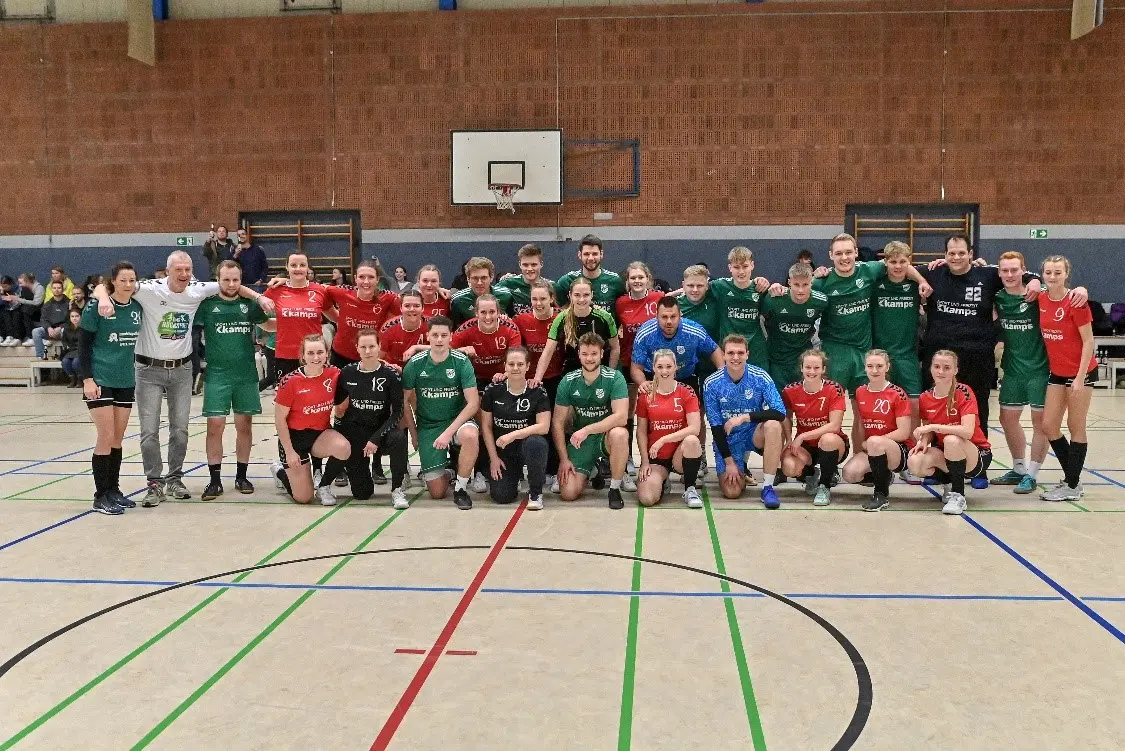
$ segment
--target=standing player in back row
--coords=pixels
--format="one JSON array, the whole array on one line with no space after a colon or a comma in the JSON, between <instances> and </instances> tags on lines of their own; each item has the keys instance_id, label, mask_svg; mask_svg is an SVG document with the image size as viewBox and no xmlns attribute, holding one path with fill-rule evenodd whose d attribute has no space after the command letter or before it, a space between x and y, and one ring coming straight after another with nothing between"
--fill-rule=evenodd
<instances>
[{"instance_id":1,"label":"standing player in back row","mask_svg":"<svg viewBox=\"0 0 1125 751\"><path fill-rule=\"evenodd\" d=\"M517 275L505 275L495 286L510 292L512 300L512 317L531 312L532 308L530 289L537 281L544 280L542 272L543 265L542 250L535 244L526 244L519 249L518 258L521 274Z\"/></svg>"},{"instance_id":2,"label":"standing player in back row","mask_svg":"<svg viewBox=\"0 0 1125 751\"><path fill-rule=\"evenodd\" d=\"M556 295L559 306L564 306L569 303L571 286L578 278L584 278L590 283L592 292L592 302L595 307L613 315L616 301L625 291L625 285L620 275L603 267L604 254L602 241L594 235L587 235L580 240L578 257L582 265L581 269L564 274L556 283Z\"/></svg>"},{"instance_id":3,"label":"standing player in back row","mask_svg":"<svg viewBox=\"0 0 1125 751\"><path fill-rule=\"evenodd\" d=\"M711 280L710 293L715 299L720 309L719 341L729 334L736 333L746 338L749 351L749 363L764 370L769 368L769 356L760 320L762 298L770 285L766 279L753 277L754 265L752 252L747 247L737 246L728 253L728 268L732 276Z\"/></svg>"},{"instance_id":4,"label":"standing player in back row","mask_svg":"<svg viewBox=\"0 0 1125 751\"><path fill-rule=\"evenodd\" d=\"M513 314L512 294L498 284L494 284L495 270L493 262L487 258L473 257L465 265L468 286L454 294L450 301L451 317L454 322L459 325L473 318L475 314L475 303L478 297L489 293L497 299L500 314L509 316Z\"/></svg>"},{"instance_id":5,"label":"standing player in back row","mask_svg":"<svg viewBox=\"0 0 1125 751\"><path fill-rule=\"evenodd\" d=\"M802 378L801 369L797 361L802 353L811 347L811 341L814 330L828 304L828 299L823 293L812 291L813 269L807 263L797 263L788 270L788 293L778 297L766 296L762 302L762 314L766 322L769 367L768 371L775 385L781 388Z\"/></svg>"},{"instance_id":6,"label":"standing player in back row","mask_svg":"<svg viewBox=\"0 0 1125 751\"><path fill-rule=\"evenodd\" d=\"M886 277L875 284L873 315L873 346L888 353L891 366L887 379L907 392L911 404L912 428L918 423L918 399L922 391L922 378L918 352L918 332L921 298L917 283L907 278L907 272L911 268L912 250L907 244L894 240L884 247L884 263L886 267Z\"/></svg>"}]
</instances>

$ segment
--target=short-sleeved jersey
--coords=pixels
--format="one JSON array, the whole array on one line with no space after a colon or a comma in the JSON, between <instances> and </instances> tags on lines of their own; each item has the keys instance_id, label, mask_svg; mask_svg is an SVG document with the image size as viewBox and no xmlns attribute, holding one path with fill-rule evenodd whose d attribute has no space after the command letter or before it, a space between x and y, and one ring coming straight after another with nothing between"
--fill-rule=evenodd
<instances>
[{"instance_id":1,"label":"short-sleeved jersey","mask_svg":"<svg viewBox=\"0 0 1125 751\"><path fill-rule=\"evenodd\" d=\"M141 306L133 299L123 305L110 297L115 309L113 316L104 319L98 312L98 301L90 300L83 311L80 327L95 334L92 351L92 371L91 376L98 385L113 388L130 388L135 386L135 373L134 360L135 348L141 328L143 315Z\"/></svg>"},{"instance_id":2,"label":"short-sleeved jersey","mask_svg":"<svg viewBox=\"0 0 1125 751\"><path fill-rule=\"evenodd\" d=\"M378 445L384 435L397 426L404 410L404 401L401 378L393 369L383 364L373 370L363 370L360 363L353 363L342 369L336 386L335 403L342 404L348 399L348 407L341 419L342 423L364 429L369 433L369 441Z\"/></svg>"},{"instance_id":3,"label":"short-sleeved jersey","mask_svg":"<svg viewBox=\"0 0 1125 751\"><path fill-rule=\"evenodd\" d=\"M353 361L359 360L355 339L357 332L366 329L372 329L377 331L391 318L398 315L399 297L392 292L376 292L372 300L362 301L355 288L344 286L329 286L325 288L328 299L340 309L337 321L337 331L332 344L333 350L341 356Z\"/></svg>"},{"instance_id":4,"label":"short-sleeved jersey","mask_svg":"<svg viewBox=\"0 0 1125 751\"><path fill-rule=\"evenodd\" d=\"M619 399L628 399L628 389L626 381L620 371L602 365L592 383L587 383L582 369L569 372L561 380L556 396L556 406L572 407L575 413L573 426L576 430L597 422L611 414L613 401Z\"/></svg>"},{"instance_id":5,"label":"short-sleeved jersey","mask_svg":"<svg viewBox=\"0 0 1125 751\"><path fill-rule=\"evenodd\" d=\"M603 356L603 363L608 363L609 353L608 340L618 335L618 329L612 315L599 308L593 307L590 315L576 317L576 327L575 340L580 339L583 334L590 332L596 333L608 343ZM564 360L563 369L567 372L581 367L578 357L577 345L571 345L566 342L565 322L567 311L563 310L557 315L549 330L548 337L557 342L564 353Z\"/></svg>"},{"instance_id":6,"label":"short-sleeved jersey","mask_svg":"<svg viewBox=\"0 0 1125 751\"><path fill-rule=\"evenodd\" d=\"M936 396L933 388L922 393L919 398L919 411L921 419L926 423L953 425L960 425L962 416L970 414L976 416L974 432L971 441L980 449L990 449L990 445L982 431L976 398L971 388L964 383L957 383L952 407L949 406L948 396ZM944 439L941 434L934 434L933 445L942 445Z\"/></svg>"},{"instance_id":7,"label":"short-sleeved jersey","mask_svg":"<svg viewBox=\"0 0 1125 751\"><path fill-rule=\"evenodd\" d=\"M551 412L551 405L547 393L541 386L533 389L525 387L518 395L509 390L507 380L490 384L483 392L481 404L482 411L491 413L494 438L529 427L537 421L538 414Z\"/></svg>"},{"instance_id":8,"label":"short-sleeved jersey","mask_svg":"<svg viewBox=\"0 0 1125 751\"><path fill-rule=\"evenodd\" d=\"M886 351L894 356L906 356L913 357L917 355L918 329L921 298L917 284L909 279L896 283L887 278L882 278L875 282L873 316L873 345Z\"/></svg>"},{"instance_id":9,"label":"short-sleeved jersey","mask_svg":"<svg viewBox=\"0 0 1125 751\"><path fill-rule=\"evenodd\" d=\"M428 325L424 317L420 322L418 327L411 331L407 331L404 324L404 319L400 316L387 321L379 332L380 352L383 360L403 368L405 362L404 353L413 346L425 344Z\"/></svg>"},{"instance_id":10,"label":"short-sleeved jersey","mask_svg":"<svg viewBox=\"0 0 1125 751\"><path fill-rule=\"evenodd\" d=\"M653 373L653 354L660 349L670 349L675 353L677 365L676 379L682 380L693 375L700 360L707 360L718 347L703 327L693 321L682 319L674 336L670 338L666 336L658 320L654 319L645 323L638 332L633 348L633 361L647 373Z\"/></svg>"},{"instance_id":11,"label":"short-sleeved jersey","mask_svg":"<svg viewBox=\"0 0 1125 751\"><path fill-rule=\"evenodd\" d=\"M866 351L872 347L872 324L871 303L875 282L885 277L885 266L882 261L856 262L854 273L846 277L841 276L833 269L827 277L815 279L813 288L828 297L828 306L823 314L819 333L821 340L849 346Z\"/></svg>"},{"instance_id":12,"label":"short-sleeved jersey","mask_svg":"<svg viewBox=\"0 0 1125 751\"><path fill-rule=\"evenodd\" d=\"M304 368L299 368L283 377L278 386L275 398L275 403L289 408L285 423L292 430L327 430L330 425L336 387L340 374L339 369L329 365L318 377L307 376Z\"/></svg>"},{"instance_id":13,"label":"short-sleeved jersey","mask_svg":"<svg viewBox=\"0 0 1125 751\"><path fill-rule=\"evenodd\" d=\"M528 366L528 378L534 377L538 363L549 337L549 332L555 316L545 319L537 319L532 311L518 315L512 320L520 331L524 347L528 349L530 360ZM557 346L555 354L544 372L544 379L550 379L558 377L562 373L563 348Z\"/></svg>"},{"instance_id":14,"label":"short-sleeved jersey","mask_svg":"<svg viewBox=\"0 0 1125 751\"><path fill-rule=\"evenodd\" d=\"M1004 287L996 266L971 266L964 274L954 274L946 265L931 270L925 267L919 270L934 290L926 301L927 326L922 346L929 351L950 347L960 353L973 352L987 355L993 352L996 341L993 313L996 293ZM1025 274L1025 281L1029 281L1034 275Z\"/></svg>"},{"instance_id":15,"label":"short-sleeved jersey","mask_svg":"<svg viewBox=\"0 0 1125 751\"><path fill-rule=\"evenodd\" d=\"M1083 307L1075 307L1069 296L1057 301L1051 299L1045 291L1038 296L1039 318L1040 326L1048 358L1051 373L1062 377L1075 377L1081 368L1083 375L1097 368L1097 360L1092 356L1084 367L1081 361L1082 343L1080 327L1092 323L1092 314L1088 305Z\"/></svg>"},{"instance_id":16,"label":"short-sleeved jersey","mask_svg":"<svg viewBox=\"0 0 1125 751\"><path fill-rule=\"evenodd\" d=\"M432 360L431 352L427 350L414 355L404 366L402 379L404 390L416 390L417 421L420 427L448 427L466 405L464 390L476 388L476 377L468 355L452 349L445 359L437 363Z\"/></svg>"},{"instance_id":17,"label":"short-sleeved jersey","mask_svg":"<svg viewBox=\"0 0 1125 751\"><path fill-rule=\"evenodd\" d=\"M1001 364L1006 378L1041 374L1048 371L1048 357L1039 323L1039 308L1037 302L1029 302L1021 295L1011 294L1003 289L996 293L995 306L1000 324L1004 346Z\"/></svg>"},{"instance_id":18,"label":"short-sleeved jersey","mask_svg":"<svg viewBox=\"0 0 1125 751\"><path fill-rule=\"evenodd\" d=\"M423 308L422 313L422 318L429 319L440 315L442 316L451 317L451 303L450 298L444 298L439 294L433 302L427 302L423 299L422 304Z\"/></svg>"},{"instance_id":19,"label":"short-sleeved jersey","mask_svg":"<svg viewBox=\"0 0 1125 751\"><path fill-rule=\"evenodd\" d=\"M512 300L512 315L516 316L526 313L531 313L530 285L522 275L518 275L497 281L495 286L509 292ZM554 281L540 277L546 282L554 286Z\"/></svg>"},{"instance_id":20,"label":"short-sleeved jersey","mask_svg":"<svg viewBox=\"0 0 1125 751\"><path fill-rule=\"evenodd\" d=\"M844 411L846 407L845 391L841 385L829 379L823 379L820 389L814 393L809 393L802 382L797 382L787 385L782 391L782 398L788 413L792 416L798 433L814 430L827 424L833 411ZM843 437L842 429L836 432Z\"/></svg>"},{"instance_id":21,"label":"short-sleeved jersey","mask_svg":"<svg viewBox=\"0 0 1125 751\"><path fill-rule=\"evenodd\" d=\"M859 417L862 423L865 435L869 437L887 435L897 430L897 420L901 417L910 417L911 407L908 394L896 384L887 383L883 389L873 392L867 384L857 388L856 395ZM906 442L913 442L909 438Z\"/></svg>"},{"instance_id":22,"label":"short-sleeved jersey","mask_svg":"<svg viewBox=\"0 0 1125 751\"><path fill-rule=\"evenodd\" d=\"M476 353L470 356L478 383L491 381L493 376L504 372L504 361L505 353L508 349L522 344L522 338L519 330L510 319L501 316L495 331L487 333L480 328L478 320L474 318L461 325L454 334L450 345L454 348L472 346Z\"/></svg>"},{"instance_id":23,"label":"short-sleeved jersey","mask_svg":"<svg viewBox=\"0 0 1125 751\"><path fill-rule=\"evenodd\" d=\"M720 307L714 296L708 290L698 303L693 303L686 295L682 295L677 298L683 318L696 322L703 326L714 341L721 341L720 333L720 320L721 312Z\"/></svg>"},{"instance_id":24,"label":"short-sleeved jersey","mask_svg":"<svg viewBox=\"0 0 1125 751\"><path fill-rule=\"evenodd\" d=\"M625 283L621 276L615 272L601 268L598 276L592 279L587 278L592 288L592 301L594 306L608 313L613 316L615 312L615 304L617 299L625 293ZM574 282L583 275L583 271L579 269L565 274L555 283L557 303L561 306L569 305L569 291Z\"/></svg>"},{"instance_id":25,"label":"short-sleeved jersey","mask_svg":"<svg viewBox=\"0 0 1125 751\"><path fill-rule=\"evenodd\" d=\"M815 327L828 305L828 298L822 293L813 290L803 303L794 302L790 293L776 297L766 296L762 302L762 314L766 321L768 354L771 364L782 365L788 367L795 363L800 354L809 348Z\"/></svg>"},{"instance_id":26,"label":"short-sleeved jersey","mask_svg":"<svg viewBox=\"0 0 1125 751\"><path fill-rule=\"evenodd\" d=\"M305 336L322 333L322 313L331 306L325 286L315 283L309 283L306 287L294 288L287 284L268 289L264 294L275 303L277 334L276 357L284 359L299 359L301 344Z\"/></svg>"},{"instance_id":27,"label":"short-sleeved jersey","mask_svg":"<svg viewBox=\"0 0 1125 751\"><path fill-rule=\"evenodd\" d=\"M477 296L470 286L454 293L450 300L450 315L455 324L459 325L475 317L474 307ZM489 292L497 298L500 314L509 316L513 315L513 301L511 293L506 289L494 283Z\"/></svg>"},{"instance_id":28,"label":"short-sleeved jersey","mask_svg":"<svg viewBox=\"0 0 1125 751\"><path fill-rule=\"evenodd\" d=\"M720 307L719 342L730 333L740 334L747 338L750 352L761 350L763 337L760 321L761 308L764 295L758 292L753 282L745 289L738 287L731 277L711 280L710 292Z\"/></svg>"},{"instance_id":29,"label":"short-sleeved jersey","mask_svg":"<svg viewBox=\"0 0 1125 751\"><path fill-rule=\"evenodd\" d=\"M211 382L217 379L232 383L257 382L258 376L255 361L255 348L253 336L255 325L265 322L269 318L256 303L240 298L229 300L217 295L206 300L200 305L195 324L203 327L206 346L206 381Z\"/></svg>"},{"instance_id":30,"label":"short-sleeved jersey","mask_svg":"<svg viewBox=\"0 0 1125 751\"><path fill-rule=\"evenodd\" d=\"M206 298L219 293L219 286L217 282L190 281L182 292L172 292L166 279L154 280L143 280L137 283L133 299L145 312L136 346L136 353L151 358L171 360L189 357L192 351L191 328L200 303Z\"/></svg>"},{"instance_id":31,"label":"short-sleeved jersey","mask_svg":"<svg viewBox=\"0 0 1125 751\"><path fill-rule=\"evenodd\" d=\"M773 409L784 415L786 408L774 383L766 371L754 366L747 364L741 377L736 380L732 379L726 367L721 368L706 379L703 389L704 407L709 424L720 427L728 420L737 415ZM752 422L737 426L733 434L748 433L751 437L756 426Z\"/></svg>"},{"instance_id":32,"label":"short-sleeved jersey","mask_svg":"<svg viewBox=\"0 0 1125 751\"><path fill-rule=\"evenodd\" d=\"M635 417L647 420L647 435L649 448L662 437L675 433L687 427L687 414L698 413L700 409L698 397L692 389L680 382L670 394L661 394L654 391L649 394L641 394L637 398ZM667 460L672 458L678 446L673 442L660 447L658 458Z\"/></svg>"},{"instance_id":33,"label":"short-sleeved jersey","mask_svg":"<svg viewBox=\"0 0 1125 751\"><path fill-rule=\"evenodd\" d=\"M632 349L637 333L643 324L655 318L657 313L657 304L664 294L654 289L641 298L635 299L628 294L620 296L615 303L615 317L619 325L621 355L620 362L624 365L628 365L632 360Z\"/></svg>"}]
</instances>

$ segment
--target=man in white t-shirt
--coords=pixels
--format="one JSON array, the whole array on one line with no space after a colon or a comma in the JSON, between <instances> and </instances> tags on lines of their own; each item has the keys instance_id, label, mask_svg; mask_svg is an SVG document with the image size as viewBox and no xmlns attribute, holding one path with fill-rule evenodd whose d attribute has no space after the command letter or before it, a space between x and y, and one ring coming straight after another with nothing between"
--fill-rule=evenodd
<instances>
[{"instance_id":1,"label":"man in white t-shirt","mask_svg":"<svg viewBox=\"0 0 1125 751\"><path fill-rule=\"evenodd\" d=\"M191 498L183 482L183 462L186 454L192 392L192 324L199 306L206 298L219 293L219 282L200 282L193 279L191 257L183 251L175 251L167 258L167 274L165 278L138 282L134 298L144 311L135 351L136 373L135 399L141 430L141 452L148 488L141 505L154 508L163 501L167 492L177 499ZM169 409L168 473L164 476L159 433L162 399L166 396ZM113 315L112 304L104 287L99 285L94 294L99 301L99 312L104 316ZM273 302L247 287L241 287L240 295L257 301L267 313L273 310Z\"/></svg>"}]
</instances>

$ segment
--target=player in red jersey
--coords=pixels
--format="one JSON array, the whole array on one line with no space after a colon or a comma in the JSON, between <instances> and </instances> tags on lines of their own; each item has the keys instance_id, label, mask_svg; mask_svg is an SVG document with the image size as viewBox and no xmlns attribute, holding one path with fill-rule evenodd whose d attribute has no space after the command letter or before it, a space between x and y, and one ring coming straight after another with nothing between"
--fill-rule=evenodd
<instances>
[{"instance_id":1,"label":"player in red jersey","mask_svg":"<svg viewBox=\"0 0 1125 751\"><path fill-rule=\"evenodd\" d=\"M1040 496L1045 501L1075 501L1082 496L1081 475L1087 451L1086 423L1092 394L1091 386L1097 379L1097 362L1094 356L1094 339L1092 331L1092 315L1088 306L1075 307L1067 285L1071 270L1070 262L1064 256L1056 255L1045 258L1042 268L1046 291L1039 294L1040 327L1045 344L1050 370L1043 419L1044 431L1064 472L1064 481ZM1063 435L1061 429L1064 413L1070 434L1070 441Z\"/></svg>"},{"instance_id":2,"label":"player in red jersey","mask_svg":"<svg viewBox=\"0 0 1125 751\"><path fill-rule=\"evenodd\" d=\"M428 325L423 315L423 305L420 292L412 289L403 293L400 300L401 316L388 320L381 329L379 335L379 344L383 360L400 372L408 359L418 352L428 348L426 341Z\"/></svg>"},{"instance_id":3,"label":"player in red jersey","mask_svg":"<svg viewBox=\"0 0 1125 751\"><path fill-rule=\"evenodd\" d=\"M451 309L449 291L442 288L439 269L434 264L427 264L420 268L416 277L416 288L421 294L423 309L422 316L428 320L439 315L449 317Z\"/></svg>"},{"instance_id":4,"label":"player in red jersey","mask_svg":"<svg viewBox=\"0 0 1125 751\"><path fill-rule=\"evenodd\" d=\"M275 398L275 423L281 448L280 460L271 466L275 478L297 503L310 503L315 493L323 505L335 505L336 501L331 489L332 482L345 465L351 451L348 439L329 427L340 370L327 364L329 351L322 335L314 334L303 338L299 353L303 366L287 375L279 384ZM309 464L313 456L329 458L318 487L314 488Z\"/></svg>"},{"instance_id":5,"label":"player in red jersey","mask_svg":"<svg viewBox=\"0 0 1125 751\"><path fill-rule=\"evenodd\" d=\"M371 329L378 330L385 322L399 313L399 296L393 292L379 291L377 287L379 279L375 261L359 261L354 274L355 287L337 286L326 286L325 291L330 301L337 306L337 330L332 342L331 365L340 368L358 362L360 358L356 346L356 335L360 330Z\"/></svg>"},{"instance_id":6,"label":"player in red jersey","mask_svg":"<svg viewBox=\"0 0 1125 751\"><path fill-rule=\"evenodd\" d=\"M891 367L889 353L880 349L872 349L865 354L865 370L868 383L857 389L855 400L859 442L856 452L842 467L843 481L854 483L873 482L874 488L872 498L864 502L862 510L876 512L889 507L889 491L893 472L905 469L911 442L912 410L911 400L905 390L887 381L886 376Z\"/></svg>"},{"instance_id":7,"label":"player in red jersey","mask_svg":"<svg viewBox=\"0 0 1125 751\"><path fill-rule=\"evenodd\" d=\"M307 255L300 253L290 253L286 262L288 281L274 280L264 294L276 304L276 320L262 325L264 330L276 329L275 365L277 381L299 367L300 352L304 338L322 332L322 316L331 306L325 287L309 280L310 272Z\"/></svg>"},{"instance_id":8,"label":"player in red jersey","mask_svg":"<svg viewBox=\"0 0 1125 751\"><path fill-rule=\"evenodd\" d=\"M984 475L991 461L991 447L981 429L976 398L970 387L957 381L958 356L950 350L938 350L931 359L930 372L935 386L921 394L919 401L921 424L913 433L916 444L909 453L908 462L911 471L921 477L934 476L950 486L943 495L943 513L957 515L962 514L966 506L964 491L965 479Z\"/></svg>"},{"instance_id":9,"label":"player in red jersey","mask_svg":"<svg viewBox=\"0 0 1125 751\"><path fill-rule=\"evenodd\" d=\"M665 294L654 289L654 277L648 265L639 261L634 261L626 267L626 294L616 299L614 313L619 327L620 345L621 350L619 364L629 386L630 407L629 412L630 418L626 425L629 436L629 446L633 446L634 421L633 416L636 408L638 387L630 376L633 343L640 328L644 323L655 318L657 314L657 304ZM627 474L635 473L631 456L626 468Z\"/></svg>"},{"instance_id":10,"label":"player in red jersey","mask_svg":"<svg viewBox=\"0 0 1125 751\"><path fill-rule=\"evenodd\" d=\"M531 310L516 316L513 321L520 331L524 346L529 352L528 373L534 375L540 357L546 347L550 327L558 312L555 303L554 284L541 278L530 283L529 292ZM548 394L550 405L554 404L560 380L562 376L563 352L557 349L545 370L541 382L527 379L532 389L541 385ZM545 486L553 492L559 492L557 475L559 463L559 457L553 441L548 441L548 459Z\"/></svg>"},{"instance_id":11,"label":"player in red jersey","mask_svg":"<svg viewBox=\"0 0 1125 751\"><path fill-rule=\"evenodd\" d=\"M838 482L838 466L848 455L848 442L842 430L842 421L846 404L845 391L840 384L824 378L829 360L823 351L812 349L801 354L799 362L804 380L785 386L781 395L787 409L787 415L783 430L786 436L791 435L791 425L794 421L797 433L782 451L780 472L787 477L804 477L806 493L814 494L813 505L826 506L830 504L830 488Z\"/></svg>"},{"instance_id":12,"label":"player in red jersey","mask_svg":"<svg viewBox=\"0 0 1125 751\"><path fill-rule=\"evenodd\" d=\"M653 379L651 391L639 397L636 405L637 437L641 460L638 470L637 501L644 506L652 506L660 502L666 480L673 471L681 473L684 483L683 500L689 508L702 508L703 502L696 485L702 454L702 445L698 437L701 414L698 397L693 389L675 380L677 361L675 353L668 349L660 349L653 353Z\"/></svg>"}]
</instances>

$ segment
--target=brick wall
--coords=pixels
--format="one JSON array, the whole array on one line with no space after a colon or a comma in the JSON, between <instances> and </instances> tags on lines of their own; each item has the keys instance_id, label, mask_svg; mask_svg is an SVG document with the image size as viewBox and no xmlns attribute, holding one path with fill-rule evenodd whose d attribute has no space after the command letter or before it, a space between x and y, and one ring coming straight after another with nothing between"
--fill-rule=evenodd
<instances>
[{"instance_id":1,"label":"brick wall","mask_svg":"<svg viewBox=\"0 0 1125 751\"><path fill-rule=\"evenodd\" d=\"M1035 1L1058 10L1027 12L1012 9L1031 0L953 0L953 9L1000 8L998 13L941 13L937 0L916 0L904 14L904 3L776 4L706 8L675 18L591 18L611 10L522 11L381 14L168 22L159 26L160 63L154 70L125 58L126 32L122 24L0 26L0 85L6 105L0 113L0 234L198 230L213 219L232 220L240 209L360 208L366 227L405 227L586 225L594 211L614 211L616 222L631 224L836 223L846 202L938 200L943 181L947 200L982 202L985 223L1125 223L1125 56L1125 12L1109 11L1105 27L1079 42L1069 42L1068 0ZM639 138L643 145L642 197L616 200L570 200L562 207L523 207L514 218L483 207L448 206L449 129L554 127L557 120L569 138ZM612 9L618 14L654 12L640 7Z\"/></svg>"}]
</instances>

